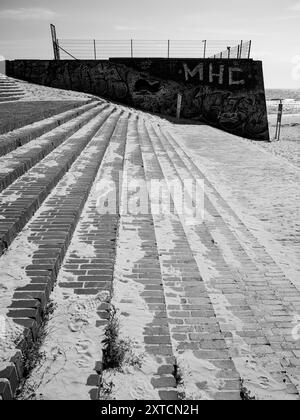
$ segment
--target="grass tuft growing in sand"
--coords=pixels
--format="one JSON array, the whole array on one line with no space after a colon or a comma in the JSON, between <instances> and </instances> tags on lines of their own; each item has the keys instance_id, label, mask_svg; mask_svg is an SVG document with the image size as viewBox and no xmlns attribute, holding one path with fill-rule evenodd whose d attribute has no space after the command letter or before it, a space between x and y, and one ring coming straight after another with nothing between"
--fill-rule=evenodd
<instances>
[{"instance_id":1,"label":"grass tuft growing in sand","mask_svg":"<svg viewBox=\"0 0 300 420\"><path fill-rule=\"evenodd\" d=\"M103 353L103 370L114 369L121 371L124 364L135 366L141 366L141 358L135 355L132 349L133 345L130 339L123 339L119 338L120 325L116 309L112 304L109 311L109 318L107 326L105 330L105 337L103 341L104 346Z\"/></svg>"}]
</instances>

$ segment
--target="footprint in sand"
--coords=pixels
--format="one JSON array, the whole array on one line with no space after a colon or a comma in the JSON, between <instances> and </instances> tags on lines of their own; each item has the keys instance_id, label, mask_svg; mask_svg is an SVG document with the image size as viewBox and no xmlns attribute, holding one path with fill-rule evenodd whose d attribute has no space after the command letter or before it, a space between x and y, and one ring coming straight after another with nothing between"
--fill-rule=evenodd
<instances>
[{"instance_id":1,"label":"footprint in sand","mask_svg":"<svg viewBox=\"0 0 300 420\"><path fill-rule=\"evenodd\" d=\"M94 344L91 340L87 339L85 340L79 340L76 345L76 349L79 354L84 354L91 355L91 353L89 353L89 350L93 345Z\"/></svg>"},{"instance_id":2,"label":"footprint in sand","mask_svg":"<svg viewBox=\"0 0 300 420\"><path fill-rule=\"evenodd\" d=\"M81 368L86 368L90 367L91 363L91 357L85 356L87 355L82 355L80 359L79 359L75 362L78 367Z\"/></svg>"},{"instance_id":3,"label":"footprint in sand","mask_svg":"<svg viewBox=\"0 0 300 420\"><path fill-rule=\"evenodd\" d=\"M261 376L257 379L259 380L259 385L263 388L267 389L269 387L270 383L268 378L266 377Z\"/></svg>"},{"instance_id":4,"label":"footprint in sand","mask_svg":"<svg viewBox=\"0 0 300 420\"><path fill-rule=\"evenodd\" d=\"M137 379L136 383L133 385L129 392L130 397L134 400L138 400L145 399L145 395L147 395L150 397L152 396L153 398L153 392L152 388L147 382L142 380L143 379Z\"/></svg>"},{"instance_id":5,"label":"footprint in sand","mask_svg":"<svg viewBox=\"0 0 300 420\"><path fill-rule=\"evenodd\" d=\"M80 318L76 318L71 321L70 321L68 325L69 329L73 332L80 332L83 327L83 326L87 324L87 321L84 319Z\"/></svg>"},{"instance_id":6,"label":"footprint in sand","mask_svg":"<svg viewBox=\"0 0 300 420\"><path fill-rule=\"evenodd\" d=\"M79 367L84 368L90 366L91 361L92 357L92 348L94 344L91 340L87 339L85 340L79 340L75 346L77 353L82 356L76 361L76 363Z\"/></svg>"}]
</instances>

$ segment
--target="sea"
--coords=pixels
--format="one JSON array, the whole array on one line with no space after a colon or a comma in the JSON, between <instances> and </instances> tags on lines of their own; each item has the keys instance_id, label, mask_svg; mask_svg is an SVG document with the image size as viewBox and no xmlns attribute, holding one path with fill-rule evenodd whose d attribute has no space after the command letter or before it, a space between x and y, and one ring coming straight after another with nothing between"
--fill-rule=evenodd
<instances>
[{"instance_id":1,"label":"sea","mask_svg":"<svg viewBox=\"0 0 300 420\"><path fill-rule=\"evenodd\" d=\"M298 89L266 89L266 94L267 100L275 100L282 99L290 101L300 101L300 88Z\"/></svg>"},{"instance_id":2,"label":"sea","mask_svg":"<svg viewBox=\"0 0 300 420\"><path fill-rule=\"evenodd\" d=\"M300 89L266 89L266 95L268 111L269 115L277 113L280 98L283 102L283 110L284 114L300 114Z\"/></svg>"}]
</instances>

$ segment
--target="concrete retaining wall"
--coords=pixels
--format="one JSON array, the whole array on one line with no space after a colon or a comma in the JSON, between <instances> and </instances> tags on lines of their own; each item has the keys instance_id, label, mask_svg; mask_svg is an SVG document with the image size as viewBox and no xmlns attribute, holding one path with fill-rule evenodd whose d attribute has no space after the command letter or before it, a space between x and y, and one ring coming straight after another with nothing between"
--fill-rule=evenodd
<instances>
[{"instance_id":1,"label":"concrete retaining wall","mask_svg":"<svg viewBox=\"0 0 300 420\"><path fill-rule=\"evenodd\" d=\"M245 60L158 59L141 58L127 59L120 59L106 60L90 60L79 61L71 60L55 61L19 60L7 62L7 75L46 86L85 92L93 94L147 111L170 116L176 116L177 96L178 92L183 95L181 117L204 122L237 135L258 140L269 140L269 135L262 65L261 61Z\"/></svg>"}]
</instances>

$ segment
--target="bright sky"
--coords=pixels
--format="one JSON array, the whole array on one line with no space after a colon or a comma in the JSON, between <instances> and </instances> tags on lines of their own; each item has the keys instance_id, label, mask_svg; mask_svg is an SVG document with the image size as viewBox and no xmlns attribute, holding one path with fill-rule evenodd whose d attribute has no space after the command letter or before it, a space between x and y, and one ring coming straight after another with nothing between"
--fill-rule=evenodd
<instances>
[{"instance_id":1,"label":"bright sky","mask_svg":"<svg viewBox=\"0 0 300 420\"><path fill-rule=\"evenodd\" d=\"M300 0L148 0L4 0L0 0L0 54L8 59L21 58L52 58L53 54L50 39L49 23L56 23L59 38L134 39L205 39L209 40L236 39L253 39L253 57L264 61L265 78L266 88L300 88Z\"/></svg>"}]
</instances>

